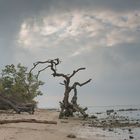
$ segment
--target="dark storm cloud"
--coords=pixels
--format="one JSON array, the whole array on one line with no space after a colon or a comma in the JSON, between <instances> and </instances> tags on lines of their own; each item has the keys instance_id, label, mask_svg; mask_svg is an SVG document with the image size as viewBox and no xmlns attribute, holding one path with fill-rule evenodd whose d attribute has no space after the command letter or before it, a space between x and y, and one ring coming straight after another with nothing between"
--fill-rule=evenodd
<instances>
[{"instance_id":1,"label":"dark storm cloud","mask_svg":"<svg viewBox=\"0 0 140 140\"><path fill-rule=\"evenodd\" d=\"M64 12L66 11L87 9L98 10L107 10L124 11L136 10L140 9L140 1L138 0L0 0L0 32L1 30L0 37L3 38L11 39L9 40L15 39L14 36L18 31L23 20L29 18L39 16L45 12L45 14L51 14L56 13L54 14L59 14L59 12Z\"/></svg>"},{"instance_id":2,"label":"dark storm cloud","mask_svg":"<svg viewBox=\"0 0 140 140\"><path fill-rule=\"evenodd\" d=\"M25 18L32 17L39 14L40 9L41 10L44 3L42 3L43 1L32 0L26 1L28 0L0 0L0 31L1 29L0 37L4 37L4 38L8 39L8 38L12 40L14 36L14 35L19 29L21 23ZM48 4L46 2L46 8Z\"/></svg>"},{"instance_id":3,"label":"dark storm cloud","mask_svg":"<svg viewBox=\"0 0 140 140\"><path fill-rule=\"evenodd\" d=\"M128 11L133 10L140 9L140 1L138 0L61 0L56 2L58 4L62 3L61 4L62 8L68 7L77 9L77 8L81 9L79 8L87 8L87 7L97 10L107 10L124 11Z\"/></svg>"},{"instance_id":4,"label":"dark storm cloud","mask_svg":"<svg viewBox=\"0 0 140 140\"><path fill-rule=\"evenodd\" d=\"M54 8L54 12L57 11L65 10L69 9L69 10L86 8L87 7L97 10L97 9L104 10L109 10L109 9L113 10L122 11L136 10L140 10L140 1L138 0L98 0L9 0L0 0L0 18L6 19L8 20L7 18L11 19L14 18L14 19L23 18L25 17L38 15L40 12L41 11L45 10L47 11L51 10L52 6ZM51 12L53 12L52 10Z\"/></svg>"}]
</instances>

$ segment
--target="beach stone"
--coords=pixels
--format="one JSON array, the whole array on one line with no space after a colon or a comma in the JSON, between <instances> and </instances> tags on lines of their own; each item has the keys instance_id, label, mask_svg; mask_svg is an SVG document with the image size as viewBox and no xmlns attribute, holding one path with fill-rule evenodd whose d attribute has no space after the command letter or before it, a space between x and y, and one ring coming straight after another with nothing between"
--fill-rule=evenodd
<instances>
[{"instance_id":1,"label":"beach stone","mask_svg":"<svg viewBox=\"0 0 140 140\"><path fill-rule=\"evenodd\" d=\"M94 127L94 125L93 124L89 124L88 127Z\"/></svg>"},{"instance_id":2,"label":"beach stone","mask_svg":"<svg viewBox=\"0 0 140 140\"><path fill-rule=\"evenodd\" d=\"M109 128L108 131L113 131L113 129L111 128Z\"/></svg>"},{"instance_id":3,"label":"beach stone","mask_svg":"<svg viewBox=\"0 0 140 140\"><path fill-rule=\"evenodd\" d=\"M114 112L114 115L118 114L116 113L118 112Z\"/></svg>"},{"instance_id":4,"label":"beach stone","mask_svg":"<svg viewBox=\"0 0 140 140\"><path fill-rule=\"evenodd\" d=\"M102 114L102 112L98 112L96 113L97 115Z\"/></svg>"},{"instance_id":5,"label":"beach stone","mask_svg":"<svg viewBox=\"0 0 140 140\"><path fill-rule=\"evenodd\" d=\"M130 128L128 129L129 133L129 134L133 134L132 130Z\"/></svg>"},{"instance_id":6,"label":"beach stone","mask_svg":"<svg viewBox=\"0 0 140 140\"><path fill-rule=\"evenodd\" d=\"M90 118L95 119L97 119L97 116L93 115L91 115Z\"/></svg>"},{"instance_id":7,"label":"beach stone","mask_svg":"<svg viewBox=\"0 0 140 140\"><path fill-rule=\"evenodd\" d=\"M106 114L109 115L115 111L112 109L110 110L106 110Z\"/></svg>"},{"instance_id":8,"label":"beach stone","mask_svg":"<svg viewBox=\"0 0 140 140\"><path fill-rule=\"evenodd\" d=\"M73 134L70 134L66 136L69 138L75 138L77 137Z\"/></svg>"},{"instance_id":9,"label":"beach stone","mask_svg":"<svg viewBox=\"0 0 140 140\"><path fill-rule=\"evenodd\" d=\"M107 129L105 128L101 129L104 131Z\"/></svg>"},{"instance_id":10,"label":"beach stone","mask_svg":"<svg viewBox=\"0 0 140 140\"><path fill-rule=\"evenodd\" d=\"M129 139L134 139L134 137L133 136L129 136Z\"/></svg>"}]
</instances>

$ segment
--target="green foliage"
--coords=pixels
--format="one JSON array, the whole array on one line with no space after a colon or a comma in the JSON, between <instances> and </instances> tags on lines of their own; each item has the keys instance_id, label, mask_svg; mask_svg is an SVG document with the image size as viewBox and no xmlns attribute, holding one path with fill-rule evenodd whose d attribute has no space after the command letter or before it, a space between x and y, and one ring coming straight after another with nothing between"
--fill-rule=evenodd
<instances>
[{"instance_id":1,"label":"green foliage","mask_svg":"<svg viewBox=\"0 0 140 140\"><path fill-rule=\"evenodd\" d=\"M2 71L0 79L0 94L2 94L6 97L16 102L24 103L33 101L34 98L39 95L42 95L42 93L39 89L40 86L44 84L43 82L38 80L37 76L31 73L28 73L27 71L27 67L25 67L20 64L19 63L16 67L12 64L10 65L6 65L4 69Z\"/></svg>"}]
</instances>

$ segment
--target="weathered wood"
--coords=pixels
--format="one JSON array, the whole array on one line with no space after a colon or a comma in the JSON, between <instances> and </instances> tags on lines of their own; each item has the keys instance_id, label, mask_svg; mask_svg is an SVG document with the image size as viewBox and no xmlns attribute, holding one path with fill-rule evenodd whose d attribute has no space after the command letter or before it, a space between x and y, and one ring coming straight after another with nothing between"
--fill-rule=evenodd
<instances>
[{"instance_id":1,"label":"weathered wood","mask_svg":"<svg viewBox=\"0 0 140 140\"><path fill-rule=\"evenodd\" d=\"M45 61L39 61L33 64L33 68L31 69L30 74L38 65L42 64L46 64L47 66L42 69L38 71L37 78L40 73L41 72L47 69L48 68L50 68L51 69L53 73L52 72L53 77L60 77L64 78L63 83L59 83L65 87L64 95L63 100L64 101L60 102L61 112L60 110L59 118L73 116L73 113L77 111L81 113L84 117L88 115L84 112L86 111L80 107L78 107L77 102L77 91L76 87L78 86L81 87L85 85L91 81L91 79L88 80L82 83L76 82L75 81L72 85L71 82L71 78L76 75L79 71L81 71L87 69L83 67L76 69L78 70L75 70L70 74L59 73L56 68L61 62L58 57L57 59L56 57L56 59ZM74 90L74 95L70 104L69 100L69 96L72 90Z\"/></svg>"},{"instance_id":2,"label":"weathered wood","mask_svg":"<svg viewBox=\"0 0 140 140\"><path fill-rule=\"evenodd\" d=\"M33 119L19 119L15 120L0 120L0 124L4 124L15 123L36 123L49 124L57 124L57 122L55 121L39 120Z\"/></svg>"},{"instance_id":3,"label":"weathered wood","mask_svg":"<svg viewBox=\"0 0 140 140\"><path fill-rule=\"evenodd\" d=\"M5 97L3 97L0 93L0 101L1 101L8 105L15 111L16 111L16 113L20 114L22 112L27 112L31 114L34 114L35 104L31 103L23 104L18 104L10 100Z\"/></svg>"},{"instance_id":4,"label":"weathered wood","mask_svg":"<svg viewBox=\"0 0 140 140\"><path fill-rule=\"evenodd\" d=\"M81 113L81 114L84 118L88 117L88 115L85 111L87 110L87 107L85 108L80 107L79 105L75 104L75 101L73 105L73 103L69 103L69 104L68 108L65 108L64 103L60 102L59 101L61 109L59 116L60 119L64 117L68 117L73 116L74 111L75 112L77 112Z\"/></svg>"},{"instance_id":5,"label":"weathered wood","mask_svg":"<svg viewBox=\"0 0 140 140\"><path fill-rule=\"evenodd\" d=\"M84 109L80 107L77 105L73 105L73 107L76 111L81 113L82 114L84 118L88 117L88 113L87 115L85 112L87 108L84 108Z\"/></svg>"},{"instance_id":6,"label":"weathered wood","mask_svg":"<svg viewBox=\"0 0 140 140\"><path fill-rule=\"evenodd\" d=\"M18 107L13 103L9 100L1 95L0 96L0 100L9 105L9 107L10 105L13 110L14 108L14 112L15 111L19 114L20 113L20 109L18 109Z\"/></svg>"},{"instance_id":7,"label":"weathered wood","mask_svg":"<svg viewBox=\"0 0 140 140\"><path fill-rule=\"evenodd\" d=\"M34 114L35 108L35 104L33 103L25 103L27 104L21 104L19 107L18 105L18 109L21 111L19 112L28 112L30 114Z\"/></svg>"},{"instance_id":8,"label":"weathered wood","mask_svg":"<svg viewBox=\"0 0 140 140\"><path fill-rule=\"evenodd\" d=\"M59 63L59 59L57 59L56 62L52 60L53 61L50 61L51 66L50 64L51 69L53 72L52 76L53 75L54 77L58 76L56 77L63 77L64 79L63 83L60 84L65 86L64 97L62 102L60 102L61 112L60 110L59 118L63 118L64 116L69 117L69 116L73 116L73 113L77 111L81 113L82 114L84 118L88 116L85 112L85 110L78 106L77 103L77 91L76 87L78 86L82 87L81 86L85 85L91 81L91 79L87 80L87 81L82 83L76 82L73 83L71 87L71 84L70 86L71 78L76 75L75 74L82 70L85 70L85 68L81 67L83 68L78 68L78 69L73 71L72 74L68 74L58 73L56 67ZM70 104L69 100L69 95L73 89L74 91L74 95Z\"/></svg>"}]
</instances>

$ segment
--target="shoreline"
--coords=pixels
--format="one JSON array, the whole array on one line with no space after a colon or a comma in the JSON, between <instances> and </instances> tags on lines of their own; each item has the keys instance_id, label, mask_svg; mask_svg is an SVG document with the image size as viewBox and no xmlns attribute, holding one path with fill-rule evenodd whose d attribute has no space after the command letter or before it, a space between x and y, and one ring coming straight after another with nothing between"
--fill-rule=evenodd
<instances>
[{"instance_id":1,"label":"shoreline","mask_svg":"<svg viewBox=\"0 0 140 140\"><path fill-rule=\"evenodd\" d=\"M0 125L0 136L1 136L0 140L28 140L26 139L33 140L47 140L45 139L52 140L68 140L74 138L72 139L79 140L122 140L132 138L136 140L140 139L140 135L138 133L140 129L140 127L133 126L129 126L121 127L120 126L116 127L106 126L98 127L95 125L95 121L102 123L103 120L99 119L98 120L94 118L85 120L82 119L77 117L65 119L58 119L59 114L58 110L54 109L37 109L33 115L27 114L29 113L16 114L9 112L1 112L0 110L0 120L6 120L27 119L35 119L40 120L55 121L58 123L55 125L49 124L29 123L17 123L19 124L13 123Z\"/></svg>"}]
</instances>

